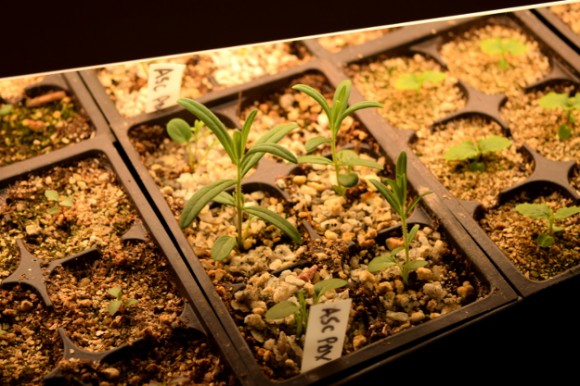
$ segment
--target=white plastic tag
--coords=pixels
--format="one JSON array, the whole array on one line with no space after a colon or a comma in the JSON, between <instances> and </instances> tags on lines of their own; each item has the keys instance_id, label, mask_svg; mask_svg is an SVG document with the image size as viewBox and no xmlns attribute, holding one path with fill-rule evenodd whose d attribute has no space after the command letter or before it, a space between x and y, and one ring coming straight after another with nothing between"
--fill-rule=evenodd
<instances>
[{"instance_id":1,"label":"white plastic tag","mask_svg":"<svg viewBox=\"0 0 580 386\"><path fill-rule=\"evenodd\" d=\"M181 84L185 65L174 63L153 63L149 65L148 91L147 95L146 112L148 113L166 108L175 105L180 95Z\"/></svg>"},{"instance_id":2,"label":"white plastic tag","mask_svg":"<svg viewBox=\"0 0 580 386\"><path fill-rule=\"evenodd\" d=\"M329 362L341 356L344 343L346 330L348 323L352 299L345 299L332 302L323 303L311 306L309 312L309 318L307 326L303 355L301 371L304 372Z\"/></svg>"}]
</instances>

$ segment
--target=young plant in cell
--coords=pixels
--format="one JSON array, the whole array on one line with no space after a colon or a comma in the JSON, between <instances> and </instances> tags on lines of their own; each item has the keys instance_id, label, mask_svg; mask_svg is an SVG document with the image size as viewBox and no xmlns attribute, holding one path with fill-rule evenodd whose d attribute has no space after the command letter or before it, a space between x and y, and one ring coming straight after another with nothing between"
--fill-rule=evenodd
<instances>
[{"instance_id":1,"label":"young plant in cell","mask_svg":"<svg viewBox=\"0 0 580 386\"><path fill-rule=\"evenodd\" d=\"M68 196L62 196L55 190L46 190L44 193L48 201L55 202L55 205L48 210L48 213L53 215L61 212L64 216L64 208L69 208L73 206L73 202L72 197Z\"/></svg>"},{"instance_id":2,"label":"young plant in cell","mask_svg":"<svg viewBox=\"0 0 580 386\"><path fill-rule=\"evenodd\" d=\"M561 140L565 140L571 138L576 121L576 119L573 114L574 111L580 111L580 96L572 94L562 93L550 92L538 100L539 105L543 108L548 109L561 109L564 113L564 122L558 127L558 135Z\"/></svg>"},{"instance_id":3,"label":"young plant in cell","mask_svg":"<svg viewBox=\"0 0 580 386\"><path fill-rule=\"evenodd\" d=\"M405 152L401 152L397 158L395 174L395 179L384 179L384 183L371 178L371 182L390 205L393 210L400 216L403 246L395 248L387 255L378 256L374 258L369 262L368 269L371 272L377 272L392 266L398 266L404 283L408 285L408 280L409 274L418 268L429 264L424 260L411 260L410 255L410 247L419 229L419 224L415 224L409 231L408 226L408 219L415 208L425 195L432 193L426 192L416 197L408 204L407 175L407 157ZM404 250L404 261L400 262L397 255Z\"/></svg>"},{"instance_id":4,"label":"young plant in cell","mask_svg":"<svg viewBox=\"0 0 580 386\"><path fill-rule=\"evenodd\" d=\"M212 201L235 207L235 217L236 237L225 235L219 236L212 247L211 255L214 260L224 260L235 247L242 250L244 246L245 233L243 228L245 216L257 217L277 227L296 243L302 243L302 238L299 231L287 220L271 210L258 206L249 205L245 202L242 187L242 181L244 177L252 168L256 167L261 158L267 153L281 158L291 163L298 163L297 157L291 152L277 143L298 126L294 123L289 123L276 126L261 136L251 147L247 149L247 142L252 124L257 114L257 110L251 111L244 123L242 129L234 131L232 136L227 130L225 126L213 112L197 101L187 98L179 98L178 103L205 123L216 137L228 155L236 169L236 177L232 179L222 179L211 183L203 187L193 194L186 203L179 220L179 225L183 228L189 227L203 208ZM229 194L228 189L233 188L233 192Z\"/></svg>"},{"instance_id":5,"label":"young plant in cell","mask_svg":"<svg viewBox=\"0 0 580 386\"><path fill-rule=\"evenodd\" d=\"M118 313L125 313L126 309L138 303L138 300L134 299L123 299L121 287L113 287L108 289L107 293L115 299L108 304L107 310L112 317Z\"/></svg>"},{"instance_id":6,"label":"young plant in cell","mask_svg":"<svg viewBox=\"0 0 580 386\"><path fill-rule=\"evenodd\" d=\"M195 120L194 125L190 126L188 122L180 118L172 118L167 125L167 132L171 139L176 143L185 146L187 154L188 165L192 171L195 171L196 164L201 160L205 158L213 146L215 141L205 148L202 153L199 145L200 141L210 133L205 126L203 122L199 120Z\"/></svg>"},{"instance_id":7,"label":"young plant in cell","mask_svg":"<svg viewBox=\"0 0 580 386\"><path fill-rule=\"evenodd\" d=\"M542 220L546 220L546 231L539 233L535 241L537 245L543 248L547 248L554 244L555 240L555 233L563 231L565 228L554 225L556 221L565 219L576 214L580 213L580 207L578 206L563 207L554 212L551 207L545 204L526 203L516 204L515 211L532 219Z\"/></svg>"},{"instance_id":8,"label":"young plant in cell","mask_svg":"<svg viewBox=\"0 0 580 386\"><path fill-rule=\"evenodd\" d=\"M502 70L507 70L510 65L508 61L508 56L511 55L515 56L523 54L528 50L528 46L523 42L515 38L489 38L481 41L480 46L482 51L490 55L499 55L498 67Z\"/></svg>"},{"instance_id":9,"label":"young plant in cell","mask_svg":"<svg viewBox=\"0 0 580 386\"><path fill-rule=\"evenodd\" d=\"M420 72L403 74L397 78L394 84L395 88L402 90L413 90L417 92L417 94L421 93L426 83L440 83L446 78L446 74L442 72L433 70L428 70Z\"/></svg>"},{"instance_id":10,"label":"young plant in cell","mask_svg":"<svg viewBox=\"0 0 580 386\"><path fill-rule=\"evenodd\" d=\"M265 314L265 320L276 320L285 318L293 314L296 327L296 333L297 337L302 336L306 331L308 320L309 311L304 292L305 291L301 290L297 292L298 304L289 300L282 301L267 310ZM345 280L336 278L331 278L317 282L314 286L314 296L311 303L314 305L318 304L320 297L329 291L343 287L349 283Z\"/></svg>"},{"instance_id":11,"label":"young plant in cell","mask_svg":"<svg viewBox=\"0 0 580 386\"><path fill-rule=\"evenodd\" d=\"M359 179L353 167L358 166L364 166L382 170L382 165L374 161L361 158L357 153L349 149L337 149L338 138L344 119L358 110L375 107L379 108L383 106L376 102L366 101L358 102L351 106L347 105L353 83L348 79L341 81L335 91L331 106L321 93L310 86L303 84L296 84L292 88L308 95L320 105L328 118L330 131L330 137L316 137L309 140L305 146L308 153L312 152L321 145L330 144L331 150L331 158L311 155L298 157L299 163L333 165L337 184L332 187L337 194L344 196L348 188L357 186Z\"/></svg>"},{"instance_id":12,"label":"young plant in cell","mask_svg":"<svg viewBox=\"0 0 580 386\"><path fill-rule=\"evenodd\" d=\"M484 156L488 153L495 152L499 152L510 147L512 143L509 139L502 136L495 135L491 135L474 141L468 140L450 148L445 152L444 156L447 161L465 161L469 162L469 167L470 171L476 171L483 172L486 168L484 160Z\"/></svg>"}]
</instances>

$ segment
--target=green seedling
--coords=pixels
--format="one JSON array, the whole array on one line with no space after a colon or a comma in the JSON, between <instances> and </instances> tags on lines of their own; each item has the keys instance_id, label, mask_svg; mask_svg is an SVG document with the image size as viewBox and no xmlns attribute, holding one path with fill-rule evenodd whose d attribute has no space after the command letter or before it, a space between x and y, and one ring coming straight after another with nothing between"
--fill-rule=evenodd
<instances>
[{"instance_id":1,"label":"green seedling","mask_svg":"<svg viewBox=\"0 0 580 386\"><path fill-rule=\"evenodd\" d=\"M276 320L285 318L293 314L296 327L296 334L298 338L305 333L308 321L308 317L309 313L303 289L297 292L298 304L288 300L283 301L268 309L264 316L268 320ZM335 278L332 278L317 282L314 286L314 296L312 302L313 305L318 304L321 296L327 292L336 289L346 286L349 283L345 280Z\"/></svg>"},{"instance_id":2,"label":"green seedling","mask_svg":"<svg viewBox=\"0 0 580 386\"><path fill-rule=\"evenodd\" d=\"M535 241L538 246L545 248L550 247L555 241L555 233L563 231L565 228L554 225L556 221L564 219L576 214L580 213L580 207L578 206L563 207L554 212L551 207L545 204L538 204L522 203L515 206L517 212L530 218L533 219L545 220L547 225L547 231L539 234Z\"/></svg>"},{"instance_id":3,"label":"green seedling","mask_svg":"<svg viewBox=\"0 0 580 386\"><path fill-rule=\"evenodd\" d=\"M469 161L469 169L472 171L485 171L485 164L483 161L483 157L488 153L495 152L499 152L510 147L512 143L508 138L496 135L490 135L490 136L474 141L468 140L461 143L448 149L444 155L445 159L449 161Z\"/></svg>"},{"instance_id":4,"label":"green seedling","mask_svg":"<svg viewBox=\"0 0 580 386\"><path fill-rule=\"evenodd\" d=\"M395 179L384 179L386 185L376 179L370 179L373 184L390 205L393 210L400 216L403 246L395 248L387 255L383 255L373 258L369 263L368 270L374 273L395 265L399 268L404 283L408 285L408 280L409 274L418 268L429 264L424 260L410 260L410 246L416 235L419 229L419 224L416 224L408 231L408 219L415 208L425 195L432 193L426 192L416 197L408 204L407 175L407 157L405 152L401 152L397 158L395 175ZM404 250L405 262L400 262L397 258L397 254Z\"/></svg>"},{"instance_id":5,"label":"green seedling","mask_svg":"<svg viewBox=\"0 0 580 386\"><path fill-rule=\"evenodd\" d=\"M121 287L115 287L108 289L107 293L115 299L109 303L108 308L108 312L112 317L118 313L124 313L128 307L131 307L139 302L135 299L122 299L122 291Z\"/></svg>"},{"instance_id":6,"label":"green seedling","mask_svg":"<svg viewBox=\"0 0 580 386\"><path fill-rule=\"evenodd\" d=\"M215 135L228 155L237 171L236 178L218 180L199 189L186 203L183 211L180 216L179 225L183 228L189 227L203 208L212 201L227 205L234 206L236 213L234 221L237 235L233 237L228 235L222 235L215 241L211 251L212 258L216 260L224 260L236 246L241 250L244 246L245 233L243 229L244 215L257 217L277 227L292 239L296 243L302 243L302 239L298 230L287 220L274 212L259 206L246 205L242 188L242 181L244 177L252 168L256 167L261 158L267 153L281 158L291 163L298 163L297 157L291 152L277 143L299 125L292 123L278 125L260 137L251 148L246 148L251 126L258 110L251 111L246 120L241 130L236 130L231 136L225 126L214 113L197 101L187 98L179 98L178 103L201 120ZM234 188L231 194L226 190Z\"/></svg>"},{"instance_id":7,"label":"green seedling","mask_svg":"<svg viewBox=\"0 0 580 386\"><path fill-rule=\"evenodd\" d=\"M175 143L186 146L188 164L191 170L195 171L196 164L202 159L206 158L209 152L213 146L214 142L204 149L204 151L201 155L199 145L201 139L209 134L203 122L199 120L195 120L194 125L190 126L186 121L180 118L174 118L169 121L167 125L167 133Z\"/></svg>"},{"instance_id":8,"label":"green seedling","mask_svg":"<svg viewBox=\"0 0 580 386\"><path fill-rule=\"evenodd\" d=\"M56 203L56 205L49 209L48 213L53 215L60 212L64 214L63 210L66 207L73 207L73 201L70 196L66 196L62 197L56 190L45 190L45 196L48 200Z\"/></svg>"},{"instance_id":9,"label":"green seedling","mask_svg":"<svg viewBox=\"0 0 580 386\"><path fill-rule=\"evenodd\" d=\"M414 90L419 94L424 87L425 83L440 83L445 79L446 75L445 73L438 71L428 70L422 72L403 74L397 78L394 84L395 88L402 90Z\"/></svg>"},{"instance_id":10,"label":"green seedling","mask_svg":"<svg viewBox=\"0 0 580 386\"><path fill-rule=\"evenodd\" d=\"M10 104L4 104L0 106L0 118L6 115L11 114L13 110L13 106Z\"/></svg>"},{"instance_id":11,"label":"green seedling","mask_svg":"<svg viewBox=\"0 0 580 386\"><path fill-rule=\"evenodd\" d=\"M358 154L352 150L347 149L337 150L337 141L340 129L345 118L356 111L367 108L375 107L379 108L383 106L376 102L364 101L356 103L349 107L348 102L352 85L351 80L345 79L338 86L334 94L331 106L320 92L309 86L304 84L296 84L292 88L306 94L316 101L322 107L328 118L331 137L316 137L309 140L305 145L307 153L310 153L320 146L329 143L331 148L331 159L321 156L310 155L299 157L299 162L304 163L328 165L332 165L334 168L337 184L333 186L333 190L339 195L344 196L348 188L356 186L359 180L358 176L353 169L354 166L364 166L379 169L383 167L378 163L373 161L360 158Z\"/></svg>"},{"instance_id":12,"label":"green seedling","mask_svg":"<svg viewBox=\"0 0 580 386\"><path fill-rule=\"evenodd\" d=\"M569 139L572 135L574 125L576 121L575 117L572 114L574 110L580 110L580 96L576 95L569 95L566 93L549 92L538 100L540 106L546 109L558 108L563 110L565 115L565 122L560 125L558 131L558 135L561 140Z\"/></svg>"},{"instance_id":13,"label":"green seedling","mask_svg":"<svg viewBox=\"0 0 580 386\"><path fill-rule=\"evenodd\" d=\"M507 59L508 55L521 55L527 51L528 47L525 43L515 38L492 38L481 41L480 46L483 51L484 52L490 55L499 55L498 67L502 70L505 70L509 68L509 63Z\"/></svg>"}]
</instances>

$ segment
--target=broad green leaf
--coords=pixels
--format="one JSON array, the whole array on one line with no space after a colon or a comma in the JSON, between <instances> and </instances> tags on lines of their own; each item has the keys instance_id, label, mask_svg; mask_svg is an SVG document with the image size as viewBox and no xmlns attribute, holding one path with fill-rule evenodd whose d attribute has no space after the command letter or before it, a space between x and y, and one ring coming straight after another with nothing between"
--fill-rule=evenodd
<instances>
[{"instance_id":1,"label":"broad green leaf","mask_svg":"<svg viewBox=\"0 0 580 386\"><path fill-rule=\"evenodd\" d=\"M122 301L120 300L114 300L110 302L108 306L108 311L111 316L115 315L119 310L122 305Z\"/></svg>"},{"instance_id":2,"label":"broad green leaf","mask_svg":"<svg viewBox=\"0 0 580 386\"><path fill-rule=\"evenodd\" d=\"M300 244L302 243L302 238L299 231L288 221L276 213L268 209L262 207L256 206L248 206L243 208L244 211L250 214L260 218L265 221L277 227L291 238L295 243Z\"/></svg>"},{"instance_id":3,"label":"broad green leaf","mask_svg":"<svg viewBox=\"0 0 580 386\"><path fill-rule=\"evenodd\" d=\"M557 210L554 217L559 220L560 219L564 219L573 215L580 213L580 207L578 206L571 206L569 207L564 207Z\"/></svg>"},{"instance_id":4,"label":"broad green leaf","mask_svg":"<svg viewBox=\"0 0 580 386\"><path fill-rule=\"evenodd\" d=\"M428 265L428 262L424 260L411 260L403 265L405 282L408 276L408 273L413 272L415 269Z\"/></svg>"},{"instance_id":5,"label":"broad green leaf","mask_svg":"<svg viewBox=\"0 0 580 386\"><path fill-rule=\"evenodd\" d=\"M264 315L266 320L273 320L282 319L295 313L299 310L299 306L291 301L286 300L280 302L268 309Z\"/></svg>"},{"instance_id":6,"label":"broad green leaf","mask_svg":"<svg viewBox=\"0 0 580 386\"><path fill-rule=\"evenodd\" d=\"M439 71L427 70L422 72L424 82L438 83L442 81L446 78L446 74Z\"/></svg>"},{"instance_id":7,"label":"broad green leaf","mask_svg":"<svg viewBox=\"0 0 580 386\"><path fill-rule=\"evenodd\" d=\"M552 210L548 205L544 204L523 203L515 206L515 210L519 213L533 219L549 219L552 214Z\"/></svg>"},{"instance_id":8,"label":"broad green leaf","mask_svg":"<svg viewBox=\"0 0 580 386\"><path fill-rule=\"evenodd\" d=\"M55 190L46 190L45 192L45 196L48 200L53 201L58 201L59 199L59 193Z\"/></svg>"},{"instance_id":9,"label":"broad green leaf","mask_svg":"<svg viewBox=\"0 0 580 386\"><path fill-rule=\"evenodd\" d=\"M448 149L444 155L444 158L449 161L460 161L477 158L480 153L478 148L474 142L470 141L465 141L460 144L452 147Z\"/></svg>"},{"instance_id":10,"label":"broad green leaf","mask_svg":"<svg viewBox=\"0 0 580 386\"><path fill-rule=\"evenodd\" d=\"M536 242L538 246L545 248L549 247L554 244L554 237L551 236L545 233L540 233L536 239Z\"/></svg>"},{"instance_id":11,"label":"broad green leaf","mask_svg":"<svg viewBox=\"0 0 580 386\"><path fill-rule=\"evenodd\" d=\"M226 235L222 235L215 241L213 246L211 250L211 258L216 261L220 261L228 257L230 253L236 245L236 240L234 237Z\"/></svg>"},{"instance_id":12,"label":"broad green leaf","mask_svg":"<svg viewBox=\"0 0 580 386\"><path fill-rule=\"evenodd\" d=\"M394 84L395 88L402 90L418 90L421 88L422 84L419 78L414 74L410 73L408 74L404 74L398 77Z\"/></svg>"},{"instance_id":13,"label":"broad green leaf","mask_svg":"<svg viewBox=\"0 0 580 386\"><path fill-rule=\"evenodd\" d=\"M501 136L495 135L491 135L482 139L478 140L478 145L480 150L482 154L489 152L498 152L502 150L507 149L513 143L509 139Z\"/></svg>"},{"instance_id":14,"label":"broad green leaf","mask_svg":"<svg viewBox=\"0 0 580 386\"><path fill-rule=\"evenodd\" d=\"M369 272L373 273L381 271L389 267L396 265L396 263L395 258L391 255L384 255L376 257L370 261L367 268L368 268Z\"/></svg>"},{"instance_id":15,"label":"broad green leaf","mask_svg":"<svg viewBox=\"0 0 580 386\"><path fill-rule=\"evenodd\" d=\"M525 43L515 38L511 38L507 39L504 39L501 41L503 48L504 51L513 55L518 55L522 54L526 52L528 47Z\"/></svg>"},{"instance_id":16,"label":"broad green leaf","mask_svg":"<svg viewBox=\"0 0 580 386\"><path fill-rule=\"evenodd\" d=\"M52 207L54 208L50 208L47 212L49 214L53 215L59 213L59 211L60 211L58 207Z\"/></svg>"},{"instance_id":17,"label":"broad green leaf","mask_svg":"<svg viewBox=\"0 0 580 386\"><path fill-rule=\"evenodd\" d=\"M572 131L569 125L563 124L559 126L558 131L558 135L561 140L566 140L572 137Z\"/></svg>"},{"instance_id":18,"label":"broad green leaf","mask_svg":"<svg viewBox=\"0 0 580 386\"><path fill-rule=\"evenodd\" d=\"M338 183L342 186L348 188L356 186L358 183L359 179L356 173L346 173L342 174L338 174Z\"/></svg>"},{"instance_id":19,"label":"broad green leaf","mask_svg":"<svg viewBox=\"0 0 580 386\"><path fill-rule=\"evenodd\" d=\"M200 189L188 200L180 217L179 224L181 228L185 228L190 225L204 207L222 192L236 183L235 179L225 179L216 181L205 186Z\"/></svg>"},{"instance_id":20,"label":"broad green leaf","mask_svg":"<svg viewBox=\"0 0 580 386\"><path fill-rule=\"evenodd\" d=\"M214 113L201 103L189 98L179 98L178 103L193 114L198 118L205 123L205 124L216 136L222 145L224 149L233 162L235 158L235 154L233 141L224 125Z\"/></svg>"},{"instance_id":21,"label":"broad green leaf","mask_svg":"<svg viewBox=\"0 0 580 386\"><path fill-rule=\"evenodd\" d=\"M538 104L542 107L547 109L556 108L565 108L569 98L566 93L557 93L552 91L542 97L538 100Z\"/></svg>"},{"instance_id":22,"label":"broad green leaf","mask_svg":"<svg viewBox=\"0 0 580 386\"><path fill-rule=\"evenodd\" d=\"M308 140L305 145L306 152L309 153L315 149L322 144L329 143L332 141L328 138L320 137L315 137Z\"/></svg>"},{"instance_id":23,"label":"broad green leaf","mask_svg":"<svg viewBox=\"0 0 580 386\"><path fill-rule=\"evenodd\" d=\"M107 291L110 295L117 299L120 299L121 297L122 290L121 287L111 287L113 288L109 288Z\"/></svg>"},{"instance_id":24,"label":"broad green leaf","mask_svg":"<svg viewBox=\"0 0 580 386\"><path fill-rule=\"evenodd\" d=\"M331 165L334 163L329 158L321 156L310 156L306 155L308 156L299 156L297 157L298 163L303 164L314 164L327 165Z\"/></svg>"},{"instance_id":25,"label":"broad green leaf","mask_svg":"<svg viewBox=\"0 0 580 386\"><path fill-rule=\"evenodd\" d=\"M343 287L347 285L348 281L342 279L336 278L332 278L323 280L316 283L313 287L315 293L317 298L329 291Z\"/></svg>"},{"instance_id":26,"label":"broad green leaf","mask_svg":"<svg viewBox=\"0 0 580 386\"><path fill-rule=\"evenodd\" d=\"M330 107L324 96L318 91L310 86L303 84L297 84L291 87L298 91L300 91L306 94L316 101L323 109L330 120L331 112Z\"/></svg>"},{"instance_id":27,"label":"broad green leaf","mask_svg":"<svg viewBox=\"0 0 580 386\"><path fill-rule=\"evenodd\" d=\"M563 231L565 229L564 227L556 226L552 226L552 232L555 233Z\"/></svg>"},{"instance_id":28,"label":"broad green leaf","mask_svg":"<svg viewBox=\"0 0 580 386\"><path fill-rule=\"evenodd\" d=\"M66 196L61 200L59 201L59 205L68 207L72 207L73 205L72 198L68 196Z\"/></svg>"},{"instance_id":29,"label":"broad green leaf","mask_svg":"<svg viewBox=\"0 0 580 386\"><path fill-rule=\"evenodd\" d=\"M167 132L172 140L179 144L187 144L190 140L192 136L192 130L188 122L180 118L174 118L169 121L167 125Z\"/></svg>"}]
</instances>

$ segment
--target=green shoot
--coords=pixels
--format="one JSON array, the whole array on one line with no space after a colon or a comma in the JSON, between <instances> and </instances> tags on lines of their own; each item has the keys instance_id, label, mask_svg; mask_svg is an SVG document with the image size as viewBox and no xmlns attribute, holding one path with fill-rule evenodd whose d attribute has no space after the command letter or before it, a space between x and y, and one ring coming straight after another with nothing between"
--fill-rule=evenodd
<instances>
[{"instance_id":1,"label":"green shoot","mask_svg":"<svg viewBox=\"0 0 580 386\"><path fill-rule=\"evenodd\" d=\"M63 209L66 207L73 207L73 199L69 196L61 197L57 191L53 190L45 190L45 196L49 201L53 201L57 204L48 210L48 213L53 215L59 212L63 213Z\"/></svg>"},{"instance_id":2,"label":"green shoot","mask_svg":"<svg viewBox=\"0 0 580 386\"><path fill-rule=\"evenodd\" d=\"M448 149L444 155L445 159L449 161L469 161L469 165L470 171L477 171L481 172L485 171L485 164L483 161L483 156L488 153L493 152L499 152L510 147L512 143L511 140L501 136L495 135L490 135L490 136L480 139L474 142L469 140Z\"/></svg>"},{"instance_id":3,"label":"green shoot","mask_svg":"<svg viewBox=\"0 0 580 386\"><path fill-rule=\"evenodd\" d=\"M213 182L201 188L187 201L180 217L179 224L182 229L191 225L202 209L212 200L221 204L233 206L236 212L234 221L236 228L236 237L225 235L218 237L212 248L211 255L214 260L224 260L236 246L240 249L244 248L245 233L243 229L244 215L257 217L277 227L292 239L296 243L301 243L302 239L300 233L290 222L274 212L262 207L246 205L242 188L242 181L244 177L252 168L256 167L261 158L267 153L274 155L292 163L298 163L297 156L277 143L298 126L294 123L283 124L275 127L260 137L250 149L246 148L251 126L257 113L257 109L250 112L241 130L237 130L231 136L217 116L206 107L193 99L185 98L179 98L178 103L205 123L217 138L230 158L237 172L235 179L224 179ZM226 192L230 187L235 187L232 194Z\"/></svg>"},{"instance_id":4,"label":"green shoot","mask_svg":"<svg viewBox=\"0 0 580 386\"><path fill-rule=\"evenodd\" d=\"M215 142L206 148L203 155L199 155L199 143L201 139L209 133L207 129L204 130L205 124L201 121L195 120L193 128L186 121L180 118L174 118L167 123L167 132L171 139L178 144L185 145L187 153L188 164L191 170L195 171L196 164L201 159L205 158Z\"/></svg>"},{"instance_id":5,"label":"green shoot","mask_svg":"<svg viewBox=\"0 0 580 386\"><path fill-rule=\"evenodd\" d=\"M507 70L509 67L509 63L507 59L508 54L511 55L520 55L526 52L528 48L526 44L515 38L492 38L481 41L480 46L484 52L490 55L500 55L500 58L498 62L498 67L502 70Z\"/></svg>"},{"instance_id":6,"label":"green shoot","mask_svg":"<svg viewBox=\"0 0 580 386\"><path fill-rule=\"evenodd\" d=\"M111 316L113 316L118 313L124 313L127 308L132 306L138 303L137 299L132 299L122 300L122 289L119 287L112 287L106 292L114 298L109 304L108 307L108 311Z\"/></svg>"},{"instance_id":7,"label":"green shoot","mask_svg":"<svg viewBox=\"0 0 580 386\"><path fill-rule=\"evenodd\" d=\"M547 109L559 108L563 110L565 115L565 122L560 125L558 131L558 135L561 140L569 139L572 135L574 125L576 121L575 117L572 114L574 110L580 110L580 96L576 95L573 96L566 93L549 92L538 100L539 105L544 108Z\"/></svg>"},{"instance_id":8,"label":"green shoot","mask_svg":"<svg viewBox=\"0 0 580 386\"><path fill-rule=\"evenodd\" d=\"M348 102L352 85L351 80L345 79L338 86L334 94L331 106L320 92L307 85L301 84L294 85L292 88L306 94L316 101L322 108L328 117L331 137L330 138L320 137L316 137L309 140L306 144L306 149L308 153L314 151L317 147L329 143L331 147L331 159L321 156L307 156L299 157L299 163L306 163L328 165L333 165L337 184L333 186L334 191L339 195L344 196L348 188L358 185L359 178L352 168L355 166L364 166L379 169L383 167L378 163L373 161L360 158L354 151L346 149L342 150L337 150L337 141L340 129L345 118L358 110L368 108L375 107L379 108L383 106L376 102L365 101L359 102L349 107Z\"/></svg>"},{"instance_id":9,"label":"green shoot","mask_svg":"<svg viewBox=\"0 0 580 386\"><path fill-rule=\"evenodd\" d=\"M377 180L370 180L373 184L390 205L393 210L400 216L401 224L403 246L393 249L389 255L383 255L376 257L369 262L368 269L371 272L377 272L391 266L398 265L404 283L408 285L408 277L411 272L420 267L427 265L429 262L422 260L411 260L409 252L411 243L414 239L419 229L419 224L415 224L409 231L407 221L412 212L423 197L431 192L424 193L416 197L408 205L407 176L407 157L405 152L401 152L397 158L396 167L395 180L385 179L386 185ZM399 262L395 255L404 250L405 258L404 262Z\"/></svg>"},{"instance_id":10,"label":"green shoot","mask_svg":"<svg viewBox=\"0 0 580 386\"><path fill-rule=\"evenodd\" d=\"M10 104L2 104L0 107L0 118L4 116L12 113L13 109L12 105Z\"/></svg>"},{"instance_id":11,"label":"green shoot","mask_svg":"<svg viewBox=\"0 0 580 386\"><path fill-rule=\"evenodd\" d=\"M537 245L544 248L550 247L555 241L554 234L563 231L563 227L555 226L555 221L564 219L576 214L580 213L580 207L578 206L563 207L554 212L551 207L545 204L538 204L522 203L515 206L517 212L532 219L546 220L547 232L541 232L535 240Z\"/></svg>"},{"instance_id":12,"label":"green shoot","mask_svg":"<svg viewBox=\"0 0 580 386\"><path fill-rule=\"evenodd\" d=\"M283 301L275 305L266 311L265 316L266 320L273 320L282 319L288 316L295 315L296 333L298 337L305 333L308 321L308 317L309 313L303 289L297 292L298 304L288 300ZM318 304L321 296L329 291L343 287L349 283L345 280L335 278L332 278L317 282L314 286L314 296L312 302L313 305Z\"/></svg>"},{"instance_id":13,"label":"green shoot","mask_svg":"<svg viewBox=\"0 0 580 386\"><path fill-rule=\"evenodd\" d=\"M414 73L403 74L397 78L394 85L396 89L403 90L415 90L418 94L424 87L425 83L438 83L442 82L446 78L446 74L440 71L426 70L426 71Z\"/></svg>"}]
</instances>

